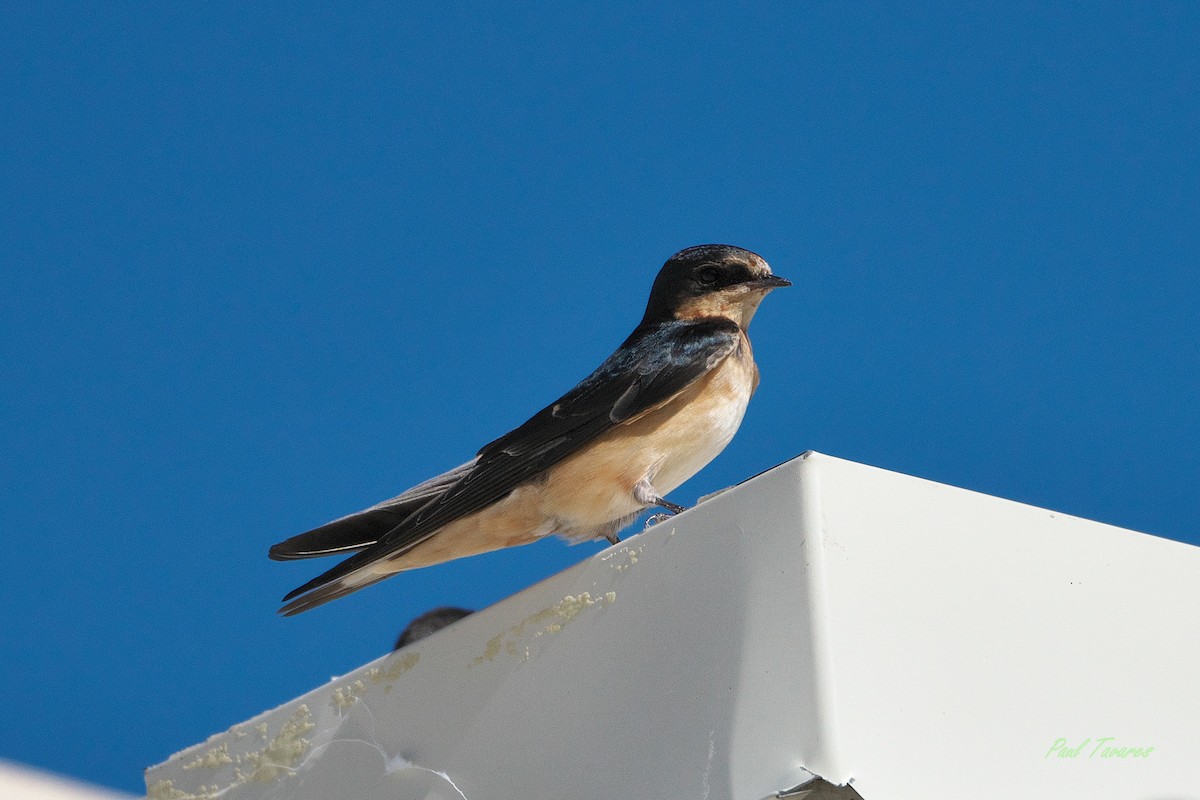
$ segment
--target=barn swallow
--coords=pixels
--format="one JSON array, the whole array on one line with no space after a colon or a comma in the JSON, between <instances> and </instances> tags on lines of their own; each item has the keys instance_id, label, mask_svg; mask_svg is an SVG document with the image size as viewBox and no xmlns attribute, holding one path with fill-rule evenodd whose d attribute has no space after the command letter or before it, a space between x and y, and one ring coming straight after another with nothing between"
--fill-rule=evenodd
<instances>
[{"instance_id":1,"label":"barn swallow","mask_svg":"<svg viewBox=\"0 0 1200 800\"><path fill-rule=\"evenodd\" d=\"M773 289L789 285L757 254L729 245L702 245L679 251L666 262L653 283L644 317L627 339L586 379L517 428L481 448L474 459L383 502L272 546L271 559L289 560L355 552L352 556L285 596L280 614L294 615L373 584L396 573L470 555L531 542L553 533L575 542L601 538L617 543L617 533L650 506L677 513L685 509L663 498L719 455L734 435L760 379L746 330L761 301Z\"/></svg>"}]
</instances>

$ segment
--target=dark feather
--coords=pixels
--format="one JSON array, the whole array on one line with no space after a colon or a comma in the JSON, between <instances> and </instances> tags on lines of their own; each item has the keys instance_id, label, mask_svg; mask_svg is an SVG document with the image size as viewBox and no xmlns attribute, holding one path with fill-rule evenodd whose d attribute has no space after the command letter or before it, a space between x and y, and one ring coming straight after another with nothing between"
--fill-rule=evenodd
<instances>
[{"instance_id":1,"label":"dark feather","mask_svg":"<svg viewBox=\"0 0 1200 800\"><path fill-rule=\"evenodd\" d=\"M270 548L269 557L275 560L291 560L318 557L362 549L374 544L383 536L398 526L408 517L459 480L475 463L475 459L411 488L398 496L361 511L346 516L276 544Z\"/></svg>"},{"instance_id":2,"label":"dark feather","mask_svg":"<svg viewBox=\"0 0 1200 800\"><path fill-rule=\"evenodd\" d=\"M340 598L385 579L390 576L384 575L369 581L352 585L347 584L339 580L316 586L304 596L288 601L292 597L300 592L294 592L285 599L285 604L279 609L279 613L284 616L292 616Z\"/></svg>"}]
</instances>

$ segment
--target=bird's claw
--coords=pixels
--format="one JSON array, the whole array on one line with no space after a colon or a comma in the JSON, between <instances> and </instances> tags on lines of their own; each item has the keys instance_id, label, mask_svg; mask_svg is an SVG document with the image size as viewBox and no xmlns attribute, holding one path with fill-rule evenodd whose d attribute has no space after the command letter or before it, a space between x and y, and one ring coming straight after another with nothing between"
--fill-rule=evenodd
<instances>
[{"instance_id":1,"label":"bird's claw","mask_svg":"<svg viewBox=\"0 0 1200 800\"><path fill-rule=\"evenodd\" d=\"M644 530L647 530L657 524L669 519L674 515L667 513L660 513L651 514L646 520Z\"/></svg>"}]
</instances>

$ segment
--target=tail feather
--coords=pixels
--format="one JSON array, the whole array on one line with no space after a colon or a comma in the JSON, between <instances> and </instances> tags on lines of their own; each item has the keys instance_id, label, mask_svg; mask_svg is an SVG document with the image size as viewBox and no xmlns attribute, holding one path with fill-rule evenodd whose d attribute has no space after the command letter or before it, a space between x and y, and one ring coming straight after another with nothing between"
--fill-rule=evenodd
<instances>
[{"instance_id":1,"label":"tail feather","mask_svg":"<svg viewBox=\"0 0 1200 800\"><path fill-rule=\"evenodd\" d=\"M433 498L440 495L463 476L475 464L473 460L418 485L393 498L366 509L332 521L316 528L273 545L269 551L269 557L275 561L305 559L361 550L372 545Z\"/></svg>"},{"instance_id":2,"label":"tail feather","mask_svg":"<svg viewBox=\"0 0 1200 800\"><path fill-rule=\"evenodd\" d=\"M287 602L277 612L283 616L293 616L347 595L390 577L387 573L361 582L353 582L349 579L345 578L317 587L305 594ZM294 593L287 597L294 597Z\"/></svg>"},{"instance_id":3,"label":"tail feather","mask_svg":"<svg viewBox=\"0 0 1200 800\"><path fill-rule=\"evenodd\" d=\"M280 561L312 558L360 550L373 544L381 537L403 521L411 511L407 511L404 506L398 506L393 509L384 508L368 509L331 522L273 545L268 554L271 559Z\"/></svg>"},{"instance_id":4,"label":"tail feather","mask_svg":"<svg viewBox=\"0 0 1200 800\"><path fill-rule=\"evenodd\" d=\"M380 557L379 551L370 549L414 513L439 496L465 476L478 460L474 459L410 489L396 497L275 544L270 548L269 557L275 560L296 560L356 551L361 551L289 593L285 596L281 614L291 616L351 593L381 580L389 574L377 575L362 569ZM419 540L408 544L407 550L418 544Z\"/></svg>"}]
</instances>

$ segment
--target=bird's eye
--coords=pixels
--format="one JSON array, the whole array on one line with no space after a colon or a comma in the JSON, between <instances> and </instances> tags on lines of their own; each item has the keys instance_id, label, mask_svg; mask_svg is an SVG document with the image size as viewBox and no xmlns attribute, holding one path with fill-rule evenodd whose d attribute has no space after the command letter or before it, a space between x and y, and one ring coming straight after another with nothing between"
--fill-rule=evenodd
<instances>
[{"instance_id":1,"label":"bird's eye","mask_svg":"<svg viewBox=\"0 0 1200 800\"><path fill-rule=\"evenodd\" d=\"M719 280L720 274L718 269L710 266L702 269L697 273L697 277L702 284L709 285L715 284Z\"/></svg>"}]
</instances>

